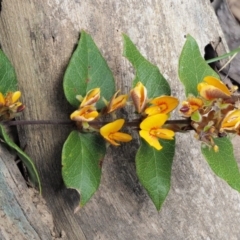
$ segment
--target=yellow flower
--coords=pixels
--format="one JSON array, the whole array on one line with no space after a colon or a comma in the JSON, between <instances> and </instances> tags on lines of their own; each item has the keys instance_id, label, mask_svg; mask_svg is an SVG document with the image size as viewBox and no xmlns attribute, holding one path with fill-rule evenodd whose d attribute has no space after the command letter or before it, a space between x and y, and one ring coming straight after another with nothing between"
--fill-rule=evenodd
<instances>
[{"instance_id":1,"label":"yellow flower","mask_svg":"<svg viewBox=\"0 0 240 240\"><path fill-rule=\"evenodd\" d=\"M21 96L21 92L20 91L16 91L16 92L8 92L5 98L1 92L0 95L0 120L9 120L14 118L17 114L25 109L25 107L22 103L18 101Z\"/></svg>"},{"instance_id":2,"label":"yellow flower","mask_svg":"<svg viewBox=\"0 0 240 240\"><path fill-rule=\"evenodd\" d=\"M0 107L4 106L5 104L5 99L2 93L0 91Z\"/></svg>"},{"instance_id":3,"label":"yellow flower","mask_svg":"<svg viewBox=\"0 0 240 240\"><path fill-rule=\"evenodd\" d=\"M145 110L145 113L149 115L149 116L161 113L164 114L166 114L174 110L177 106L179 102L177 98L169 96L162 96L155 98L149 102L153 105L149 107Z\"/></svg>"},{"instance_id":4,"label":"yellow flower","mask_svg":"<svg viewBox=\"0 0 240 240\"><path fill-rule=\"evenodd\" d=\"M164 114L155 114L157 115L150 116L146 118L141 122L140 126L141 130L139 132L140 136L145 139L148 143L150 145L158 150L160 150L163 148L162 147L159 142L158 138L167 139L172 140L175 134L172 130L161 128L168 118L168 115Z\"/></svg>"},{"instance_id":5,"label":"yellow flower","mask_svg":"<svg viewBox=\"0 0 240 240\"><path fill-rule=\"evenodd\" d=\"M134 88L132 89L130 93L135 107L137 112L140 113L143 111L146 105L147 97L147 90L141 82L138 82Z\"/></svg>"},{"instance_id":6,"label":"yellow flower","mask_svg":"<svg viewBox=\"0 0 240 240\"><path fill-rule=\"evenodd\" d=\"M203 82L198 84L198 91L201 96L207 100L212 100L218 98L226 99L230 98L231 94L230 90L227 87L224 83L216 78L209 76L204 78Z\"/></svg>"},{"instance_id":7,"label":"yellow flower","mask_svg":"<svg viewBox=\"0 0 240 240\"><path fill-rule=\"evenodd\" d=\"M86 96L83 99L80 105L80 107L83 107L89 105L95 105L95 104L100 98L100 88L95 88L87 92Z\"/></svg>"},{"instance_id":8,"label":"yellow flower","mask_svg":"<svg viewBox=\"0 0 240 240\"><path fill-rule=\"evenodd\" d=\"M98 116L98 112L97 112L95 107L93 106L87 106L80 108L80 109L73 112L70 116L71 120L78 121L88 122L92 121Z\"/></svg>"},{"instance_id":9,"label":"yellow flower","mask_svg":"<svg viewBox=\"0 0 240 240\"><path fill-rule=\"evenodd\" d=\"M118 142L128 142L132 140L132 136L128 134L120 132L118 132L122 127L125 121L124 119L119 119L107 124L100 128L100 133L107 141L113 145L117 146L120 145Z\"/></svg>"},{"instance_id":10,"label":"yellow flower","mask_svg":"<svg viewBox=\"0 0 240 240\"><path fill-rule=\"evenodd\" d=\"M119 92L120 91L117 91L112 98L108 104L107 109L107 113L110 113L116 110L125 106L126 105L128 96L126 95L121 95L117 96Z\"/></svg>"},{"instance_id":11,"label":"yellow flower","mask_svg":"<svg viewBox=\"0 0 240 240\"><path fill-rule=\"evenodd\" d=\"M186 100L188 101L183 101L182 106L180 109L180 111L185 117L189 117L196 111L201 108L202 108L203 104L203 102L200 98L190 97Z\"/></svg>"},{"instance_id":12,"label":"yellow flower","mask_svg":"<svg viewBox=\"0 0 240 240\"><path fill-rule=\"evenodd\" d=\"M221 124L220 131L227 130L232 131L237 130L235 131L239 130L240 126L240 109L234 109L236 110L229 111L227 115L224 118Z\"/></svg>"}]
</instances>

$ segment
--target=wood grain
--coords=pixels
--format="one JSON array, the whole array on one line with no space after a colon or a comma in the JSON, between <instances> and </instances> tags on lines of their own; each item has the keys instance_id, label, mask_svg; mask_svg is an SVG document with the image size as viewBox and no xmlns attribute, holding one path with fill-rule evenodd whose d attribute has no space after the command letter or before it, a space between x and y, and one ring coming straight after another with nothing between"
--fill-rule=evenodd
<instances>
[{"instance_id":1,"label":"wood grain","mask_svg":"<svg viewBox=\"0 0 240 240\"><path fill-rule=\"evenodd\" d=\"M85 1L55 0L49 1L25 0L3 0L0 16L0 41L3 49L15 67L19 82L19 87L23 94L23 101L27 107L21 119L68 119L72 109L65 99L62 87L63 75L70 57L75 47L82 29L91 34L113 72L118 88L125 92L129 92L134 74L133 68L126 59L122 57L122 32L128 34L144 56L158 66L165 77L169 80L172 90L172 95L184 98L183 88L178 79L178 59L185 40L185 35L189 33L198 41L201 51L212 40L220 36L224 39L217 20L208 1L180 1L126 0L118 1L108 0ZM239 239L240 209L239 203L240 195L212 173L199 151L199 146L191 134L177 136L177 145L172 174L172 186L168 197L159 214L136 178L134 159L138 146L138 140L134 140L131 144L109 149L103 165L103 175L100 188L89 203L77 213L72 214L80 199L76 191L65 189L61 176L61 147L72 128L65 126L26 126L19 128L19 138L23 146L27 143L26 151L34 160L40 173L43 185L43 195L53 215L56 229L59 237L64 230L67 239L112 239L167 239ZM121 111L119 115L131 118L131 114Z\"/></svg>"}]
</instances>

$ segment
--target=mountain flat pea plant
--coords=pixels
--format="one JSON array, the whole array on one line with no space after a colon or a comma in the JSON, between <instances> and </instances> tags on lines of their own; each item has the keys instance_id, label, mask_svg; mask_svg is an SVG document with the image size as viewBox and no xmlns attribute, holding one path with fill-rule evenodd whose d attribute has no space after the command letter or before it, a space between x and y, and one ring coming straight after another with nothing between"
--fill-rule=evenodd
<instances>
[{"instance_id":1,"label":"mountain flat pea plant","mask_svg":"<svg viewBox=\"0 0 240 240\"><path fill-rule=\"evenodd\" d=\"M236 93L237 87L228 88L219 78L218 74L212 69L202 57L196 42L192 37L188 35L179 60L179 77L185 88L186 100L179 104L178 98L171 96L170 86L157 67L152 64L142 56L128 36L123 35L124 47L124 55L134 67L136 75L133 81L131 92L123 94L115 90L115 83L112 73L90 35L82 31L78 46L71 58L65 73L63 85L66 98L76 109L70 116L71 120L76 122L77 130L72 131L65 142L62 151L62 176L66 186L77 190L80 194L80 200L79 207L84 206L98 189L100 183L102 163L108 146L112 145L116 147L124 143L131 143L132 135L121 130L123 126L135 129L139 133L140 145L136 155L136 171L140 182L146 190L158 211L167 197L170 187L171 169L174 156L175 144L175 132L185 132L191 130L195 132L196 139L202 142L201 150L213 172L228 183L231 187L240 192L240 173L233 153L233 149L229 135L240 135L240 105ZM11 147L15 149L26 165L31 175L31 180L41 188L39 178L35 167L30 158L9 139L4 128L4 124L25 108L18 100L21 92L16 91L15 86L0 89L0 115L2 123L0 127L2 140ZM132 120L117 117L115 112L129 104L130 100L135 109L136 118ZM170 120L171 112L177 108L182 119ZM235 49L224 57L236 53ZM4 85L4 80L0 84Z\"/></svg>"}]
</instances>

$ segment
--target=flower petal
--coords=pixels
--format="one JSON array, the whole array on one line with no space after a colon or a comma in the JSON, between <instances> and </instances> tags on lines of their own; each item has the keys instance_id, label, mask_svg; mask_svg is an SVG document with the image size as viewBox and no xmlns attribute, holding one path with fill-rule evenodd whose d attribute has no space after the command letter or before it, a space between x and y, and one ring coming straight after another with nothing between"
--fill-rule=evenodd
<instances>
[{"instance_id":1,"label":"flower petal","mask_svg":"<svg viewBox=\"0 0 240 240\"><path fill-rule=\"evenodd\" d=\"M112 98L109 103L107 109L107 113L110 113L116 110L125 106L127 102L128 95L121 95L117 96L119 92L120 91L117 91Z\"/></svg>"},{"instance_id":2,"label":"flower petal","mask_svg":"<svg viewBox=\"0 0 240 240\"><path fill-rule=\"evenodd\" d=\"M158 106L158 113L164 113L166 114L172 111L178 106L179 102L177 98L170 96L162 96L155 98L149 102L152 104ZM155 111L151 111L153 110L148 108L145 111L145 113L149 115L156 114L156 109L155 107Z\"/></svg>"},{"instance_id":3,"label":"flower petal","mask_svg":"<svg viewBox=\"0 0 240 240\"><path fill-rule=\"evenodd\" d=\"M124 119L119 119L115 121L107 124L100 128L100 134L104 137L108 137L109 135L109 134L117 132L121 129L125 121Z\"/></svg>"},{"instance_id":4,"label":"flower petal","mask_svg":"<svg viewBox=\"0 0 240 240\"><path fill-rule=\"evenodd\" d=\"M166 121L168 119L168 115L164 114L155 114L157 115L153 115L146 118L141 122L140 127L143 130L148 130L148 131L152 129L153 128L158 128L162 126Z\"/></svg>"},{"instance_id":5,"label":"flower petal","mask_svg":"<svg viewBox=\"0 0 240 240\"><path fill-rule=\"evenodd\" d=\"M12 99L11 100L12 104L17 102L21 96L21 92L19 91L17 91L12 94Z\"/></svg>"},{"instance_id":6,"label":"flower petal","mask_svg":"<svg viewBox=\"0 0 240 240\"><path fill-rule=\"evenodd\" d=\"M157 150L161 150L162 148L162 147L159 142L157 137L156 137L152 135L150 135L149 131L141 130L140 129L139 133L142 138L145 139L146 143L147 141L149 145L157 149Z\"/></svg>"},{"instance_id":7,"label":"flower petal","mask_svg":"<svg viewBox=\"0 0 240 240\"><path fill-rule=\"evenodd\" d=\"M155 136L159 138L173 140L171 139L175 139L174 138L175 133L172 130L166 129L154 129L150 131L150 134Z\"/></svg>"},{"instance_id":8,"label":"flower petal","mask_svg":"<svg viewBox=\"0 0 240 240\"><path fill-rule=\"evenodd\" d=\"M141 113L145 107L146 106L147 94L147 90L141 82L138 82L134 88L132 89L130 93L135 107L138 113Z\"/></svg>"},{"instance_id":9,"label":"flower petal","mask_svg":"<svg viewBox=\"0 0 240 240\"><path fill-rule=\"evenodd\" d=\"M237 128L240 123L240 109L237 109L230 111L225 117L222 122L221 124L221 128L223 129L232 130L236 128Z\"/></svg>"},{"instance_id":10,"label":"flower petal","mask_svg":"<svg viewBox=\"0 0 240 240\"><path fill-rule=\"evenodd\" d=\"M87 92L86 96L83 99L80 105L80 107L83 107L89 105L94 105L100 98L100 88L95 88Z\"/></svg>"},{"instance_id":11,"label":"flower petal","mask_svg":"<svg viewBox=\"0 0 240 240\"><path fill-rule=\"evenodd\" d=\"M227 87L222 81L216 78L211 76L208 76L204 78L203 81L204 81L210 85L211 85L219 89L227 95L230 96L231 94L230 90Z\"/></svg>"},{"instance_id":12,"label":"flower petal","mask_svg":"<svg viewBox=\"0 0 240 240\"><path fill-rule=\"evenodd\" d=\"M128 142L132 140L132 136L128 134L120 132L117 132L110 134L110 138L117 141L118 142Z\"/></svg>"},{"instance_id":13,"label":"flower petal","mask_svg":"<svg viewBox=\"0 0 240 240\"><path fill-rule=\"evenodd\" d=\"M2 93L0 91L0 106L4 106L5 104L5 99Z\"/></svg>"}]
</instances>

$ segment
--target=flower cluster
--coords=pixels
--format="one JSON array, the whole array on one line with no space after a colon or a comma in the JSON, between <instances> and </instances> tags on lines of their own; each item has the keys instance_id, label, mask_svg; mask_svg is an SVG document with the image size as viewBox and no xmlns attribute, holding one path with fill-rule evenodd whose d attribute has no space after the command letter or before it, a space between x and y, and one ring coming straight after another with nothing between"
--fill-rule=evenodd
<instances>
[{"instance_id":1,"label":"flower cluster","mask_svg":"<svg viewBox=\"0 0 240 240\"><path fill-rule=\"evenodd\" d=\"M151 146L158 150L163 149L159 141L159 138L164 139L172 140L175 134L172 130L163 127L169 116L169 113L174 110L177 106L179 102L176 98L169 96L160 96L150 100L147 99L147 90L145 86L140 82L138 82L135 87L131 91L131 96L137 112L141 114L143 118L142 122L140 124L140 129L139 133L142 138Z\"/></svg>"},{"instance_id":2,"label":"flower cluster","mask_svg":"<svg viewBox=\"0 0 240 240\"><path fill-rule=\"evenodd\" d=\"M218 79L210 76L204 78L203 82L199 83L198 86L199 97L189 96L187 100L183 102L180 111L184 117L190 117L192 126L196 132L196 138L210 146L214 148L215 151L218 151L218 146L216 146L213 139L216 137L220 137L225 136L228 132L235 133L240 135L240 114L239 105L238 101L234 100L232 95L236 88L230 89L225 85Z\"/></svg>"},{"instance_id":3,"label":"flower cluster","mask_svg":"<svg viewBox=\"0 0 240 240\"><path fill-rule=\"evenodd\" d=\"M175 133L171 130L163 127L169 116L169 113L177 107L179 101L175 98L170 96L162 96L148 100L146 87L139 81L131 91L130 94L137 112L143 120L140 122L139 131L140 136L147 141L150 145L158 150L163 149L158 139L160 138L165 139L173 139ZM89 91L84 98L77 96L77 97L81 102L79 109L73 112L70 117L73 121L81 122L81 127L89 128L92 125L97 123L92 121L100 116L100 115L95 106L100 97L100 88L96 88ZM99 132L110 144L118 146L120 142L128 142L132 140L131 135L125 133L119 132L125 123L125 119L118 119L114 121L106 124L100 128ZM101 112L102 115L107 114L112 114L117 110L124 107L127 103L128 95L120 95L118 90L113 96L109 102L103 99L106 105L106 106Z\"/></svg>"},{"instance_id":4,"label":"flower cluster","mask_svg":"<svg viewBox=\"0 0 240 240\"><path fill-rule=\"evenodd\" d=\"M71 119L81 123L81 127L88 129L90 129L90 122L91 122L100 116L100 114L97 110L95 105L100 98L100 88L96 88L89 91L84 98L77 96L77 99L81 101L81 103L78 110L74 111L70 116ZM100 133L109 143L118 147L119 143L117 142L127 142L132 140L132 137L128 134L120 132L118 131L123 127L125 120L123 119L119 119L107 124L100 128ZM102 110L102 114L110 114L126 105L128 96L126 95L120 95L118 90L113 96L109 102L103 99L106 105L106 107Z\"/></svg>"},{"instance_id":5,"label":"flower cluster","mask_svg":"<svg viewBox=\"0 0 240 240\"><path fill-rule=\"evenodd\" d=\"M22 103L18 101L21 96L21 92L19 91L15 91L17 92L8 92L5 97L0 91L0 121L9 120L13 119L14 118L18 115L19 112L23 111L25 107Z\"/></svg>"}]
</instances>

